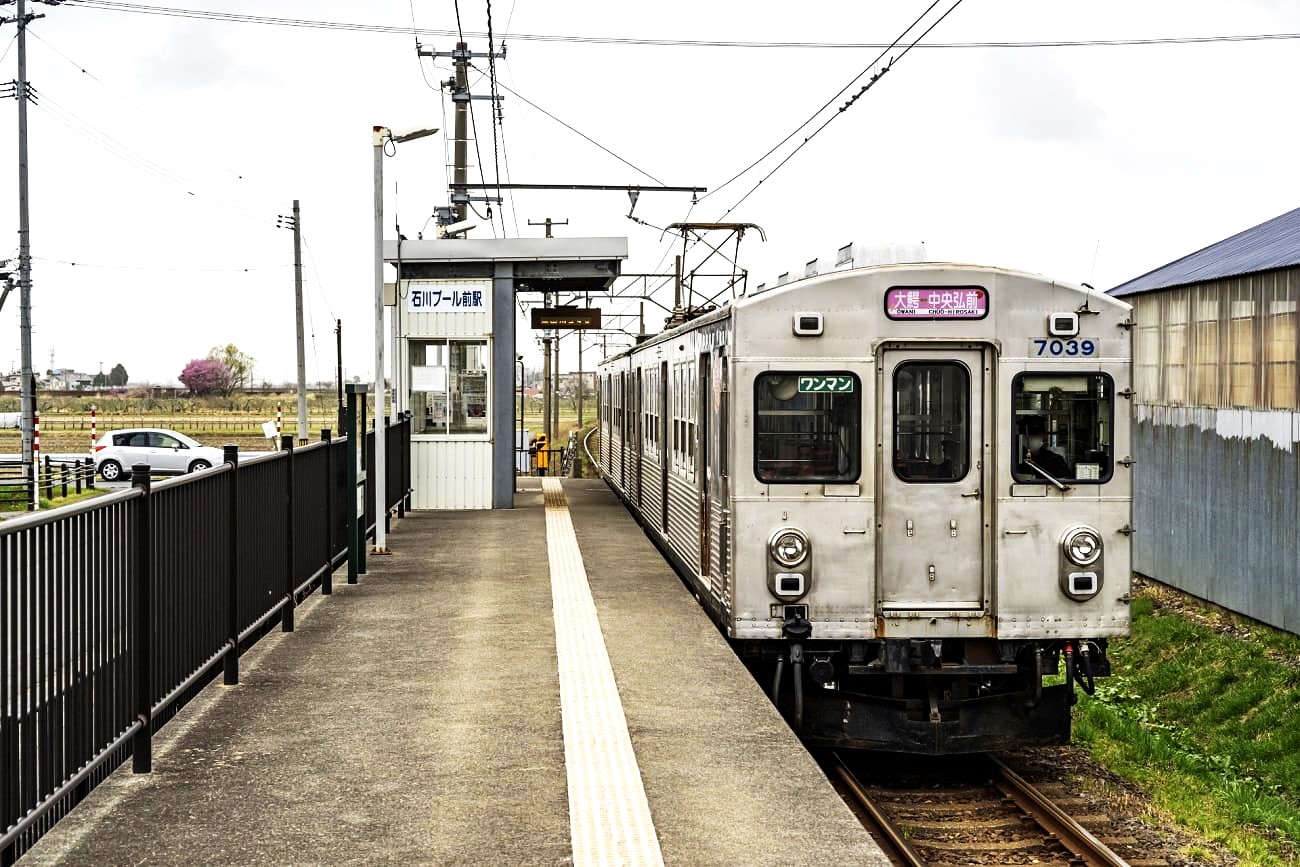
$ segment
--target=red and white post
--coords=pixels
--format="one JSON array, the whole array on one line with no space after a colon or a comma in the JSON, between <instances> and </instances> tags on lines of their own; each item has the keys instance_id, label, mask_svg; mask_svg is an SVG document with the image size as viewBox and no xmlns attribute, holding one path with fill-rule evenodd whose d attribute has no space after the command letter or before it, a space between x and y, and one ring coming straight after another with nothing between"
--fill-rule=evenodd
<instances>
[{"instance_id":1,"label":"red and white post","mask_svg":"<svg viewBox=\"0 0 1300 867\"><path fill-rule=\"evenodd\" d=\"M90 411L90 433L89 454L93 457L97 440L97 407L92 405Z\"/></svg>"},{"instance_id":2,"label":"red and white post","mask_svg":"<svg viewBox=\"0 0 1300 867\"><path fill-rule=\"evenodd\" d=\"M39 508L39 493L41 477L40 432L40 415L38 411L34 416L33 439L33 466L32 477L36 490L33 499L36 508Z\"/></svg>"},{"instance_id":3,"label":"red and white post","mask_svg":"<svg viewBox=\"0 0 1300 867\"><path fill-rule=\"evenodd\" d=\"M282 402L277 401L276 426L277 443L279 442L282 435Z\"/></svg>"}]
</instances>

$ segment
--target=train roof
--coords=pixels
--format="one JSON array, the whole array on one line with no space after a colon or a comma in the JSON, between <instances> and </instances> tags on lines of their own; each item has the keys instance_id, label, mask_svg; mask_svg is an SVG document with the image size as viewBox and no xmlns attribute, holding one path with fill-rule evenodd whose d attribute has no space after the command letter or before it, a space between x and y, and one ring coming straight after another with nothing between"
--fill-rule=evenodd
<instances>
[{"instance_id":1,"label":"train roof","mask_svg":"<svg viewBox=\"0 0 1300 867\"><path fill-rule=\"evenodd\" d=\"M1077 291L1103 304L1127 308L1129 303L1101 292L1090 291L1088 287L1052 279L1042 274L1004 267L954 262L917 262L875 265L852 269L839 270L801 278L729 301L720 307L695 317L686 322L648 337L638 345L603 359L602 363L620 358L642 347L671 339L678 334L730 316L733 310L742 310L775 302L792 292L806 288L814 284L839 280L849 276L871 273L903 273L934 270L963 271L985 275L996 275L1036 281Z\"/></svg>"}]
</instances>

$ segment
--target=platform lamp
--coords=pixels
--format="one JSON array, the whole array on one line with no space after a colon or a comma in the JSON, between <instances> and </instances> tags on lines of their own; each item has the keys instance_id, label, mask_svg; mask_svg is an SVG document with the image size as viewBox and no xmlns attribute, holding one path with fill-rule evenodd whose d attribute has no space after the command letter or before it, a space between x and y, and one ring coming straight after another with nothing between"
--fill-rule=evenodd
<instances>
[{"instance_id":1,"label":"platform lamp","mask_svg":"<svg viewBox=\"0 0 1300 867\"><path fill-rule=\"evenodd\" d=\"M386 512L385 441L384 422L387 416L384 410L386 394L384 372L383 197L383 158L388 145L411 141L438 133L438 128L423 128L395 134L385 126L373 126L374 172L374 301L375 421L376 425L374 479L376 509L375 554L387 554L385 519ZM364 438L364 431L358 434Z\"/></svg>"}]
</instances>

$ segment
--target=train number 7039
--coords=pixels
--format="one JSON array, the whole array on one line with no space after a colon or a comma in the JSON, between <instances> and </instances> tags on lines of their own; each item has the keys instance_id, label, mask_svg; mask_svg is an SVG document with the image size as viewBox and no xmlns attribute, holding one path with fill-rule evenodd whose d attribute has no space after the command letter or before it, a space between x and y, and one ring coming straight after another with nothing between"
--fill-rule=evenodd
<instances>
[{"instance_id":1,"label":"train number 7039","mask_svg":"<svg viewBox=\"0 0 1300 867\"><path fill-rule=\"evenodd\" d=\"M1097 345L1093 340L1087 339L1081 340L1069 339L1067 340L1034 338L1032 342L1036 356L1094 356L1097 352Z\"/></svg>"}]
</instances>

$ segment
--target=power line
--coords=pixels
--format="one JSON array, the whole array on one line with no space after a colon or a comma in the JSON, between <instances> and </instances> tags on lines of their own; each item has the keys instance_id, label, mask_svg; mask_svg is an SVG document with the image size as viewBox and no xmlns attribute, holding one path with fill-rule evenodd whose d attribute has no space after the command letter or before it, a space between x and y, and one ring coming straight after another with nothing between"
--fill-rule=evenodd
<instances>
[{"instance_id":1,"label":"power line","mask_svg":"<svg viewBox=\"0 0 1300 867\"><path fill-rule=\"evenodd\" d=\"M893 57L870 78L851 98L801 142L722 215L720 222L728 216L837 118L853 105L922 40L927 35L953 12L964 0L955 0L951 6L911 42L897 57ZM922 15L922 18L934 8L933 2ZM904 31L904 35L916 26L915 22Z\"/></svg>"},{"instance_id":2,"label":"power line","mask_svg":"<svg viewBox=\"0 0 1300 867\"><path fill-rule=\"evenodd\" d=\"M500 96L497 85L496 64L496 54L493 35L491 0L486 0L489 79L489 108L492 124L494 167L494 179L498 184L496 192L499 206L503 237L507 234L504 217L504 203L501 199L500 178L500 154L498 130L500 123Z\"/></svg>"},{"instance_id":3,"label":"power line","mask_svg":"<svg viewBox=\"0 0 1300 867\"><path fill-rule=\"evenodd\" d=\"M315 258L307 238L306 233L299 233L311 264L317 287L324 302L331 319L337 319L328 298L323 282L320 277Z\"/></svg>"},{"instance_id":4,"label":"power line","mask_svg":"<svg viewBox=\"0 0 1300 867\"><path fill-rule=\"evenodd\" d=\"M774 145L762 155L721 184L714 187L701 198L705 199L723 189L767 159L772 154L815 120L824 110L830 106L879 63L887 53L898 45L906 35L922 21L942 0L933 0L927 8L892 42L881 51L874 59L804 121L781 140Z\"/></svg>"},{"instance_id":5,"label":"power line","mask_svg":"<svg viewBox=\"0 0 1300 867\"><path fill-rule=\"evenodd\" d=\"M63 106L42 91L32 103L54 120L132 167L180 190L189 196L221 206L250 220L271 225L270 220L247 210L235 203L197 191L200 187L187 178L144 156Z\"/></svg>"},{"instance_id":6,"label":"power line","mask_svg":"<svg viewBox=\"0 0 1300 867\"><path fill-rule=\"evenodd\" d=\"M413 29L404 26L265 16L119 2L115 0L64 0L65 5L108 11L250 24L373 33L409 35ZM710 40L665 38L620 37L595 35L512 33L509 39L550 43L595 44L626 46L755 49L828 49L865 50L886 48L886 43L819 41ZM999 40L932 43L918 47L924 49L1020 49L1098 47L1119 47L1299 40L1300 32L1275 32L1255 34L1220 34L1196 36L1098 39L1088 40ZM486 38L486 32L421 28L416 33L421 36Z\"/></svg>"},{"instance_id":7,"label":"power line","mask_svg":"<svg viewBox=\"0 0 1300 867\"><path fill-rule=\"evenodd\" d=\"M43 44L47 48L93 81L139 113L170 133L180 141L187 135L150 112L101 79L78 62L70 57L34 30L29 28L28 33ZM244 180L243 174L228 166L223 166L224 170L239 180ZM205 155L205 161L216 162L209 156Z\"/></svg>"},{"instance_id":8,"label":"power line","mask_svg":"<svg viewBox=\"0 0 1300 867\"><path fill-rule=\"evenodd\" d=\"M31 259L73 267L101 269L146 271L155 272L218 273L243 273L278 269L292 267L292 263L243 267L202 268L190 267L170 267L140 266L120 264L107 264L80 262L32 255Z\"/></svg>"},{"instance_id":9,"label":"power line","mask_svg":"<svg viewBox=\"0 0 1300 867\"><path fill-rule=\"evenodd\" d=\"M663 186L667 186L663 181L632 163L612 150L525 97L517 91L502 82L498 82L499 86L518 99L556 122L639 173Z\"/></svg>"}]
</instances>

